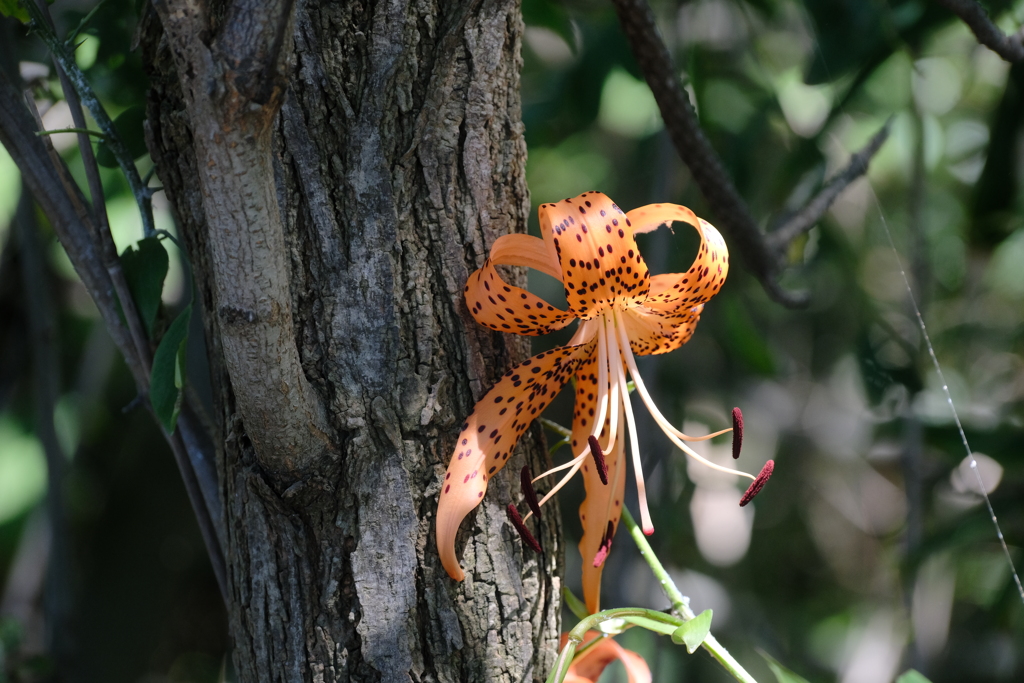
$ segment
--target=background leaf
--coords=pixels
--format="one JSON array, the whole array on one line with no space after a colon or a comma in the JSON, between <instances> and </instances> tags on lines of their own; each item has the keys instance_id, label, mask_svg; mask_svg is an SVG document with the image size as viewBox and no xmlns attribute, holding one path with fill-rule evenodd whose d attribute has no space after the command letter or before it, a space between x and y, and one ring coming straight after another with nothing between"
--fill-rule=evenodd
<instances>
[{"instance_id":1,"label":"background leaf","mask_svg":"<svg viewBox=\"0 0 1024 683\"><path fill-rule=\"evenodd\" d=\"M169 257L161 241L156 237L140 239L135 248L129 246L121 255L122 268L137 309L142 318L148 337L153 338L153 327L161 302L163 284L169 269Z\"/></svg>"},{"instance_id":2,"label":"background leaf","mask_svg":"<svg viewBox=\"0 0 1024 683\"><path fill-rule=\"evenodd\" d=\"M0 15L14 18L26 24L29 20L29 16L26 10L22 8L18 0L0 0Z\"/></svg>"},{"instance_id":3,"label":"background leaf","mask_svg":"<svg viewBox=\"0 0 1024 683\"><path fill-rule=\"evenodd\" d=\"M764 651L758 650L759 654L765 659L769 667L775 676L778 683L809 683L806 679L793 672L784 666Z\"/></svg>"},{"instance_id":4,"label":"background leaf","mask_svg":"<svg viewBox=\"0 0 1024 683\"><path fill-rule=\"evenodd\" d=\"M119 138L133 159L137 159L147 153L144 134L145 106L138 105L129 108L116 117L113 122ZM118 163L114 155L106 143L100 142L97 149L96 160L102 166L110 168L116 168Z\"/></svg>"},{"instance_id":5,"label":"background leaf","mask_svg":"<svg viewBox=\"0 0 1024 683\"><path fill-rule=\"evenodd\" d=\"M188 328L192 308L190 304L177 316L162 339L154 356L151 375L150 398L154 411L161 423L168 432L173 432L180 408L182 381L184 374L184 353L187 340Z\"/></svg>"}]
</instances>

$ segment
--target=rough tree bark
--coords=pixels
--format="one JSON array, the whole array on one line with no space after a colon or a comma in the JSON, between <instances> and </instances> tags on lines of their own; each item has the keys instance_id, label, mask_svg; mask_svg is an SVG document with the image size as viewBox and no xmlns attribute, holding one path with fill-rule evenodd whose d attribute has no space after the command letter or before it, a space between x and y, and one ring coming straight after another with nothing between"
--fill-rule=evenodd
<instances>
[{"instance_id":1,"label":"rough tree bark","mask_svg":"<svg viewBox=\"0 0 1024 683\"><path fill-rule=\"evenodd\" d=\"M228 565L228 612L236 665L241 681L516 681L543 678L554 660L559 608L560 528L545 516L544 556L525 555L502 510L518 494L515 475L525 458L536 469L546 458L539 430L527 434L513 463L495 478L479 511L468 519L458 546L468 579L456 585L439 565L433 541L433 513L441 479L462 419L495 377L530 351L525 341L493 334L472 322L461 295L465 280L501 233L524 230L529 203L524 177L525 153L519 91L521 20L517 0L311 2L228 0L201 3L158 0L139 33L152 80L148 117L149 146L189 250L211 358L223 523L219 531Z\"/></svg>"}]
</instances>

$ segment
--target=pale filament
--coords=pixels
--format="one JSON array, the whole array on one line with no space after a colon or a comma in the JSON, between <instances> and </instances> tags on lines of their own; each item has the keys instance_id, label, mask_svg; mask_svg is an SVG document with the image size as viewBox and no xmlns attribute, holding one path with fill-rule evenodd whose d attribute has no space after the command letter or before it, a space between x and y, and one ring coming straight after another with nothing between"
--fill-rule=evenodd
<instances>
[{"instance_id":1,"label":"pale filament","mask_svg":"<svg viewBox=\"0 0 1024 683\"><path fill-rule=\"evenodd\" d=\"M591 431L595 438L599 437L608 413L609 403L608 379L609 365L609 358L608 337L602 326L597 328L598 352L598 411L597 418L592 427ZM588 438L588 442L579 455L568 462L550 469L531 480L535 482L556 472L569 468L571 470L538 502L538 507L542 506L572 479L582 466L587 457L591 454L591 450ZM524 523L533 514L531 509L523 518Z\"/></svg>"},{"instance_id":2,"label":"pale filament","mask_svg":"<svg viewBox=\"0 0 1024 683\"><path fill-rule=\"evenodd\" d=\"M610 411L609 439L603 450L609 453L614 447L618 436L620 406L624 413L628 431L641 516L641 526L645 534L653 533L653 526L648 507L645 483L642 470L635 418L632 408L626 378L626 366L638 392L655 421L673 444L689 456L714 470L754 479L753 475L711 462L691 449L684 441L705 441L733 430L725 429L700 437L689 436L678 430L663 416L651 397L639 373L630 345L626 328L618 310L613 307L610 312L581 325L570 344L576 343L595 335L598 343L598 377L597 416L590 433L596 438L600 438ZM589 440L580 453L569 461L554 467L533 478L536 482L557 472L569 470L550 491L541 498L537 506L542 506L567 484L580 469L591 452ZM532 510L523 517L524 522L532 515Z\"/></svg>"},{"instance_id":3,"label":"pale filament","mask_svg":"<svg viewBox=\"0 0 1024 683\"><path fill-rule=\"evenodd\" d=\"M622 354L616 346L614 332L617 320L607 322L612 329L606 332L609 339L609 346L613 348L616 355L620 355L620 359L616 366L617 381L622 397L622 404L624 408L630 443L641 517L641 527L645 535L651 535L654 530L647 503L646 488L642 470L635 420L627 387L625 373L621 360ZM628 345L628 338L624 341Z\"/></svg>"},{"instance_id":4,"label":"pale filament","mask_svg":"<svg viewBox=\"0 0 1024 683\"><path fill-rule=\"evenodd\" d=\"M699 455L683 442L679 437L684 435L673 427L661 413L650 396L638 371L634 357L630 348L624 325L619 324L618 314L616 314L616 324L621 342L621 351L637 390L656 422L670 440L681 450L689 456L715 470L748 478L754 481L755 476L744 472L716 464ZM714 434L703 438L710 438Z\"/></svg>"}]
</instances>

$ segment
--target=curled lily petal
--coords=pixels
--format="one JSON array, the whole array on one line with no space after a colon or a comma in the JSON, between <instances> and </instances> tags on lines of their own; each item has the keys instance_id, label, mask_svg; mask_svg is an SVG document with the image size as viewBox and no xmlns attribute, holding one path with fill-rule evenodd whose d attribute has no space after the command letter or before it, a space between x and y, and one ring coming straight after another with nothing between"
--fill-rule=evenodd
<instances>
[{"instance_id":1,"label":"curled lily petal","mask_svg":"<svg viewBox=\"0 0 1024 683\"><path fill-rule=\"evenodd\" d=\"M590 646L574 659L564 679L564 683L596 683L607 666L615 660L621 661L625 669L628 683L651 683L652 677L649 667L641 656L620 646L614 639L596 631L589 631L584 637L583 643L586 644L600 637L602 641ZM564 647L567 640L567 634L563 634L560 647Z\"/></svg>"},{"instance_id":2,"label":"curled lily petal","mask_svg":"<svg viewBox=\"0 0 1024 683\"><path fill-rule=\"evenodd\" d=\"M478 322L494 330L532 336L541 335L564 327L573 321L573 316L552 306L541 298L522 289L505 283L492 261L488 260L483 267L470 276L465 288L466 301L471 313Z\"/></svg>"},{"instance_id":3,"label":"curled lily petal","mask_svg":"<svg viewBox=\"0 0 1024 683\"><path fill-rule=\"evenodd\" d=\"M464 517L481 502L489 479L504 466L523 432L557 394L574 372L587 346L560 348L539 354L509 370L479 402L464 423L442 485L436 520L436 539L443 566L453 579L462 580L464 575L455 553L455 536Z\"/></svg>"},{"instance_id":4,"label":"curled lily petal","mask_svg":"<svg viewBox=\"0 0 1024 683\"><path fill-rule=\"evenodd\" d=\"M552 245L560 262L565 295L572 312L581 319L593 318L608 304L635 305L646 299L649 288L649 272L636 245L629 219L609 198L602 194L591 192L557 203L541 205L539 212L541 228L545 241Z\"/></svg>"}]
</instances>

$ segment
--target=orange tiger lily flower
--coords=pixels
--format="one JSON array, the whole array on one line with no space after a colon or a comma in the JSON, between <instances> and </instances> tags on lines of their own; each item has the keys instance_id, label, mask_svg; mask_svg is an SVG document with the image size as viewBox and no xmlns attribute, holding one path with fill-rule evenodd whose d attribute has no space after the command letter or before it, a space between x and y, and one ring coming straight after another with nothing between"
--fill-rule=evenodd
<instances>
[{"instance_id":1,"label":"orange tiger lily flower","mask_svg":"<svg viewBox=\"0 0 1024 683\"><path fill-rule=\"evenodd\" d=\"M638 372L634 356L665 353L679 347L691 338L704 304L720 290L728 271L728 252L719 231L685 207L672 204L649 205L624 213L604 194L593 192L538 208L543 239L520 234L505 235L496 240L484 265L469 277L465 289L466 302L476 321L495 330L524 335L540 335L581 321L569 344L537 355L510 369L477 404L463 425L442 486L437 513L436 538L442 564L453 580L465 578L455 553L455 538L462 520L482 499L489 479L506 464L520 436L572 376L576 376L576 396L571 441L573 459L531 480L535 481L564 470L569 471L522 520L512 505L509 517L527 543L540 549L523 524L582 468L587 497L579 509L584 532L579 548L584 560L584 598L591 613L598 610L601 570L619 521L625 482L625 438L628 433L644 533L653 533L627 381L627 370L639 395L666 436L686 454L715 469L762 481L751 475L710 463L683 442L708 439L731 430L695 438L676 430L655 405ZM702 241L696 258L688 272L651 276L637 248L634 236L678 220L697 229ZM569 310L561 311L535 295L501 280L497 265L528 266L561 280ZM530 491L531 478L524 473L524 485Z\"/></svg>"},{"instance_id":2,"label":"orange tiger lily flower","mask_svg":"<svg viewBox=\"0 0 1024 683\"><path fill-rule=\"evenodd\" d=\"M584 636L583 645L601 637L601 642L592 645L575 657L562 683L596 683L607 666L616 659L620 660L624 666L628 683L651 683L652 677L650 670L644 659L637 653L624 648L613 639L596 631L590 631ZM564 648L569 634L562 634L560 647Z\"/></svg>"}]
</instances>

